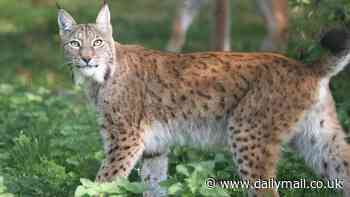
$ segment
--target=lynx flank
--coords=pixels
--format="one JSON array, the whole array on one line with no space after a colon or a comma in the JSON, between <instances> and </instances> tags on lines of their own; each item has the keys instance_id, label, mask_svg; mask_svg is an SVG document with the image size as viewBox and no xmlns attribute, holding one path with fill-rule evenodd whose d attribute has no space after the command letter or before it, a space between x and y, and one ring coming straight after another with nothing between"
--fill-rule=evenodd
<instances>
[{"instance_id":1,"label":"lynx flank","mask_svg":"<svg viewBox=\"0 0 350 197\"><path fill-rule=\"evenodd\" d=\"M105 158L95 181L109 181L118 176L128 176L138 160L143 159L142 178L151 188L143 196L165 196L166 192L157 184L167 177L167 152L170 145L189 145L210 148L218 147L230 149L242 179L251 180L276 178L276 163L279 158L280 146L283 141L290 142L293 148L300 153L314 170L326 179L344 179L344 196L350 196L350 146L344 141L345 136L337 119L333 100L328 86L330 78L338 73L349 63L350 57L348 53L339 58L332 58L325 64L305 65L278 54L266 53L245 53L209 52L182 54L156 51L137 46L122 45L113 40L109 9L106 3L99 13L95 24L77 24L71 16L63 9L59 9L58 18L61 39L66 61L71 64L77 84L82 83L86 88L89 98L96 106L101 118L101 133L104 143ZM250 196L279 195L276 189L259 190L251 188L249 192Z\"/></svg>"}]
</instances>

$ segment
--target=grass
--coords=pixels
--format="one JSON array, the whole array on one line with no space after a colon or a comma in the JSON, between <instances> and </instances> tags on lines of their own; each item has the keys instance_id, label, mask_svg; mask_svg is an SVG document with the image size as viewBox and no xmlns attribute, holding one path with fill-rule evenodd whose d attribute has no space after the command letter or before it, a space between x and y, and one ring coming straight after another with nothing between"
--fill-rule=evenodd
<instances>
[{"instance_id":1,"label":"grass","mask_svg":"<svg viewBox=\"0 0 350 197\"><path fill-rule=\"evenodd\" d=\"M95 110L87 102L80 89L73 88L69 70L63 63L62 53L59 47L56 20L56 9L50 0L34 7L29 0L23 0L20 4L13 1L0 0L0 7L3 8L0 14L0 63L1 67L0 78L0 175L0 196L11 193L20 197L39 196L73 196L81 178L85 178L93 180L103 156L101 141L96 123ZM175 12L176 1L143 0L134 0L132 4L126 1L113 2L111 6L115 39L122 43L134 43L141 44L149 48L163 49L169 36L171 19ZM227 152L216 153L181 147L174 149L171 153L169 180L165 184L172 194L186 196L214 196L203 187L203 181L209 176L238 180L232 160ZM257 51L264 34L264 29L261 18L255 15L256 11L251 2L242 2L232 5L232 47L238 51ZM315 32L319 31L328 19L314 17L312 21L312 29L308 28L311 22L303 21L303 14L291 16L291 37L287 55L295 58L300 57L300 49L306 51L302 61L310 61L321 53L317 46ZM284 148L283 157L278 166L278 180L297 180L303 178L307 180L321 180L304 163L302 159L287 148ZM208 50L211 24L209 13L210 9L208 5L195 21L188 33L188 41L184 49L186 51L201 51ZM333 80L331 86L337 105L338 115L347 133L349 129L350 102L348 100L350 92L349 72L344 72ZM81 22L94 21L99 3L95 1L61 0L60 3L70 11ZM315 190L297 189L295 190L280 190L283 196L336 196L340 194L333 190ZM215 196L243 196L245 191L216 191ZM136 169L131 176L131 181L140 181ZM128 185L125 189L136 187Z\"/></svg>"}]
</instances>

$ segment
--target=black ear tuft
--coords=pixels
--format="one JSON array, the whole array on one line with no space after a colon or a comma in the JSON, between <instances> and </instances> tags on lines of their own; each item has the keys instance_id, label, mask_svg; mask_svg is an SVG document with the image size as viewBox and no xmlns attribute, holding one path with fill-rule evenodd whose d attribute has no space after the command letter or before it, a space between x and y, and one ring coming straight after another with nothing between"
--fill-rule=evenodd
<instances>
[{"instance_id":1,"label":"black ear tuft","mask_svg":"<svg viewBox=\"0 0 350 197\"><path fill-rule=\"evenodd\" d=\"M324 48L328 49L333 54L338 54L349 48L350 40L350 31L343 27L341 28L335 28L328 31L323 35L320 41L321 46Z\"/></svg>"}]
</instances>

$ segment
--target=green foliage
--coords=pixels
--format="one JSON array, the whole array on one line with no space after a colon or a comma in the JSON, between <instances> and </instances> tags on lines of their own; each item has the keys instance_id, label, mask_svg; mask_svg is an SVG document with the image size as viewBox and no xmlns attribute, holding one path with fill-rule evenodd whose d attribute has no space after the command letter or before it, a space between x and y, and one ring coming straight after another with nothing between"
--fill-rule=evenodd
<instances>
[{"instance_id":1,"label":"green foliage","mask_svg":"<svg viewBox=\"0 0 350 197\"><path fill-rule=\"evenodd\" d=\"M98 167L98 160L102 157L96 157L100 151L99 146L98 136L95 118L95 114L81 103L72 103L68 96L61 96L42 87L35 89L25 90L24 87L18 87L7 84L0 84L0 105L2 108L0 115L1 122L0 127L0 134L2 138L0 145L0 166L5 178L9 180L9 189L14 192L26 196L65 196L73 191L81 175L94 177L94 173ZM80 116L79 120L74 118Z\"/></svg>"},{"instance_id":2,"label":"green foliage","mask_svg":"<svg viewBox=\"0 0 350 197\"><path fill-rule=\"evenodd\" d=\"M292 16L290 22L290 26L293 27L289 29L291 35L289 41L288 54L293 57L308 63L318 60L322 53L318 40L324 32L331 28L339 26L348 26L350 19L350 1L346 0L336 0L338 1L330 0L289 0L289 10Z\"/></svg>"},{"instance_id":3,"label":"green foliage","mask_svg":"<svg viewBox=\"0 0 350 197\"><path fill-rule=\"evenodd\" d=\"M225 155L218 153L213 160L201 161L195 161L188 163L181 164L175 165L175 171L174 175L169 177L168 180L162 182L160 186L167 188L169 196L176 196L181 194L181 196L218 196L223 197L230 196L228 192L220 188L210 189L206 186L205 181L208 177L219 177L219 175L228 175L227 172L231 171L232 167L227 161L223 156Z\"/></svg>"},{"instance_id":4,"label":"green foliage","mask_svg":"<svg viewBox=\"0 0 350 197\"><path fill-rule=\"evenodd\" d=\"M0 196L3 197L14 197L14 195L10 193L7 192L7 188L4 184L4 180L3 177L0 176Z\"/></svg>"},{"instance_id":5,"label":"green foliage","mask_svg":"<svg viewBox=\"0 0 350 197\"><path fill-rule=\"evenodd\" d=\"M77 197L83 197L87 195L90 196L106 196L106 195L111 197L116 196L121 197L125 196L126 197L135 196L135 194L143 194L141 193L147 190L147 186L141 183L134 182L130 182L125 178L119 178L116 180L112 182L108 183L96 183L91 181L87 179L83 179L80 179L82 185L78 186L75 192L74 196Z\"/></svg>"}]
</instances>

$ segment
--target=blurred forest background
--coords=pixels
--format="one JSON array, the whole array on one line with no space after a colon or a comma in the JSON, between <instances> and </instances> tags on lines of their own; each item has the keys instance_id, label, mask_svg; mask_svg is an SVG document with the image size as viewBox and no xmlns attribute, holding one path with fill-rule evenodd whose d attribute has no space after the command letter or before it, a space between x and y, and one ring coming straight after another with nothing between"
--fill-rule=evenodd
<instances>
[{"instance_id":1,"label":"blurred forest background","mask_svg":"<svg viewBox=\"0 0 350 197\"><path fill-rule=\"evenodd\" d=\"M101 142L96 124L95 112L88 104L81 91L73 86L69 68L63 65L63 56L60 48L56 18L57 11L54 0L0 0L0 166L0 196L43 196L47 197L80 196L87 194L108 193L112 196L118 193L127 196L139 196L145 187L139 182L137 167L133 172L130 181L122 180L118 183L99 185L88 180L93 180L103 156ZM287 55L291 57L307 63L317 60L324 53L317 44L321 32L332 26L350 26L350 0L289 0L290 35ZM148 48L164 50L171 28L171 21L175 14L176 0L114 0L110 2L115 40L121 43L141 44ZM171 153L169 180L162 184L172 196L243 196L247 191L220 190L222 189L209 190L205 188L204 181L209 176L223 178L238 179L229 154L197 150L184 147L174 149ZM232 1L231 7L232 33L232 50L237 51L257 51L265 33L263 21L253 1L241 0ZM187 41L184 52L209 50L210 29L213 25L211 8L213 4L209 3L195 20L188 33ZM349 69L333 79L331 86L337 105L338 115L347 134L350 127L350 74ZM296 180L302 178L309 180L321 180L318 176L314 175L301 159L287 148L283 147L283 160L279 162L278 178L282 180ZM60 4L67 10L81 23L94 22L101 3L97 0L59 0ZM335 190L327 189L313 190L307 189L281 190L283 196L335 196L340 195Z\"/></svg>"}]
</instances>

